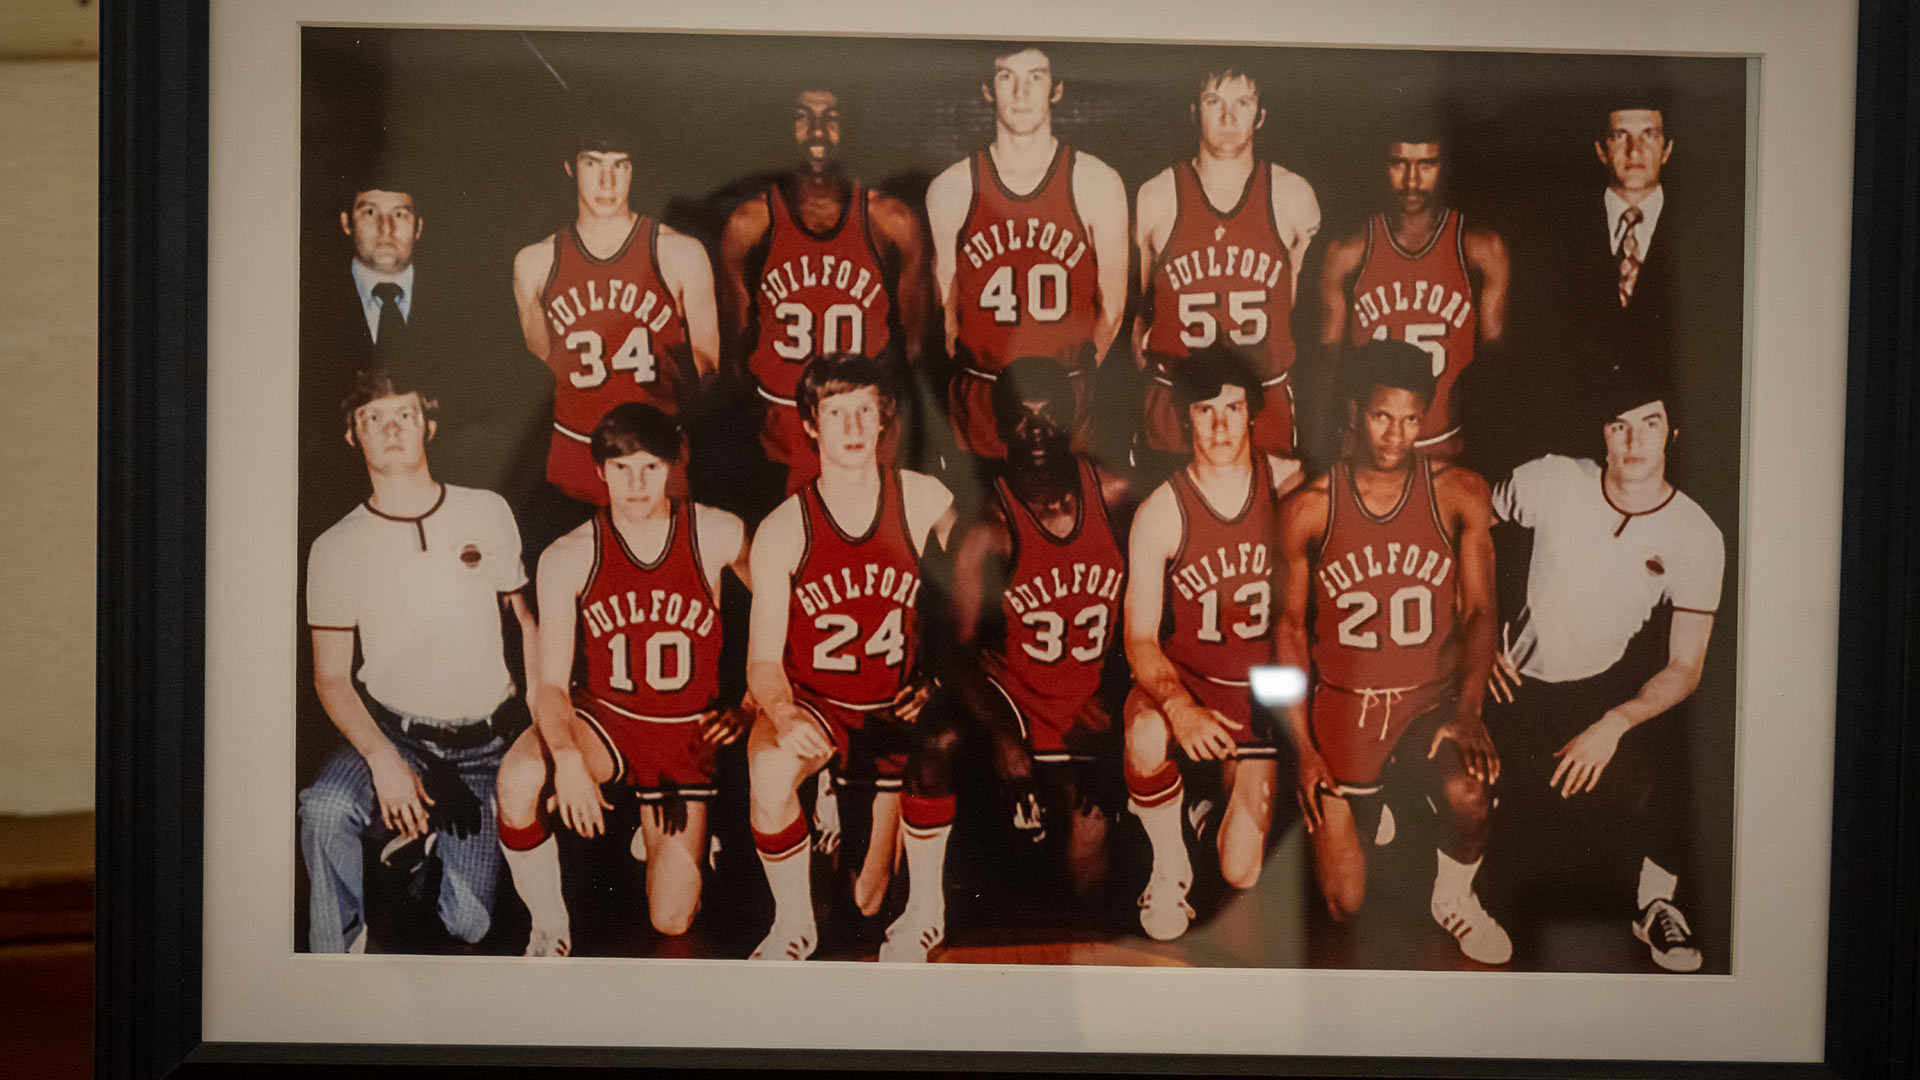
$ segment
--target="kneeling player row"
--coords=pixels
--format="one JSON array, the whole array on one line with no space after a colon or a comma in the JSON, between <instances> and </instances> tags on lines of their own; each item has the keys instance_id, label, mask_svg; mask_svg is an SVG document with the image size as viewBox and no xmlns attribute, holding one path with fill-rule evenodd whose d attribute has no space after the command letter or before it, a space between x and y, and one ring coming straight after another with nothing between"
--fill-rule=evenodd
<instances>
[{"instance_id":1,"label":"kneeling player row","mask_svg":"<svg viewBox=\"0 0 1920 1080\"><path fill-rule=\"evenodd\" d=\"M1329 909L1339 918L1358 910L1366 864L1348 799L1375 792L1406 731L1421 732L1408 757L1433 771L1443 825L1432 910L1470 958L1494 964L1510 957L1508 937L1472 894L1499 763L1479 715L1495 652L1489 489L1476 474L1426 460L1413 446L1434 382L1423 352L1384 341L1360 348L1350 365L1348 454L1329 474L1304 484L1298 462L1255 452L1259 378L1229 350L1203 351L1182 367L1176 389L1192 459L1131 512L1125 483L1072 452L1075 393L1062 368L1046 359L1013 363L995 385L995 415L1010 457L986 507L955 541L953 497L936 479L878 463L895 402L876 361L843 355L810 362L799 386L800 413L819 450L820 476L772 512L749 543L738 518L667 494L685 442L673 419L647 405L620 405L595 427L590 445L610 506L549 548L540 561L530 696L534 722L500 763L497 832L533 924L529 953L566 954L571 939L549 813L585 836L603 830L601 784L618 781L642 790L651 920L664 933L684 931L697 911L715 747L736 739L749 716L750 823L775 901L775 922L755 958L803 959L815 948L808 829L798 793L823 768L879 789L858 903L876 911L899 849L908 860L909 904L888 932L881 959L921 960L944 938L943 854L954 817L953 743L971 733L993 739L1002 773L1056 760L1120 769L1154 855L1140 923L1153 938L1175 938L1189 926L1192 871L1181 829L1182 784L1173 753L1223 763L1226 806L1216 842L1226 882L1251 887L1264 862L1277 767L1272 723L1248 685L1254 670L1278 664L1316 672L1310 704L1277 702L1301 763L1297 788ZM720 700L720 572L730 566L752 593L744 702ZM1111 762L1108 706L1100 690L1119 630L1131 676L1119 763ZM922 715L934 678L960 707ZM923 595L950 597L950 617L923 618ZM666 805L689 805L684 827L666 827Z\"/></svg>"}]
</instances>

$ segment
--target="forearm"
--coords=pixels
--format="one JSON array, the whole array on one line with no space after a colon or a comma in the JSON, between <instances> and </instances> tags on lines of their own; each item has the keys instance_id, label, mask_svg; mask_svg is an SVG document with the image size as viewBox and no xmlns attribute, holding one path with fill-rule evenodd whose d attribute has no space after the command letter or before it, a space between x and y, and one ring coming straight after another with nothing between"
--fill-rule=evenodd
<instances>
[{"instance_id":1,"label":"forearm","mask_svg":"<svg viewBox=\"0 0 1920 1080\"><path fill-rule=\"evenodd\" d=\"M1460 668L1460 683L1458 689L1458 716L1477 718L1481 716L1488 683L1491 676L1498 643L1497 620L1491 610L1480 608L1466 612L1461 625L1461 638L1464 644L1464 654Z\"/></svg>"},{"instance_id":2,"label":"forearm","mask_svg":"<svg viewBox=\"0 0 1920 1080\"><path fill-rule=\"evenodd\" d=\"M379 727L349 679L318 679L316 683L316 690L326 713L333 724L363 758L370 761L384 755L396 752L391 741Z\"/></svg>"},{"instance_id":3,"label":"forearm","mask_svg":"<svg viewBox=\"0 0 1920 1080\"><path fill-rule=\"evenodd\" d=\"M1664 713L1688 697L1698 685L1700 675L1699 670L1670 664L1657 673L1643 685L1635 697L1609 711L1624 719L1629 730Z\"/></svg>"},{"instance_id":4,"label":"forearm","mask_svg":"<svg viewBox=\"0 0 1920 1080\"><path fill-rule=\"evenodd\" d=\"M746 670L748 689L760 710L765 711L793 702L792 688L781 661L749 660Z\"/></svg>"},{"instance_id":5,"label":"forearm","mask_svg":"<svg viewBox=\"0 0 1920 1080\"><path fill-rule=\"evenodd\" d=\"M573 707L569 694L564 688L550 683L536 685L531 710L537 731L550 754L556 755L571 751L577 752L578 748L574 739L571 720Z\"/></svg>"},{"instance_id":6,"label":"forearm","mask_svg":"<svg viewBox=\"0 0 1920 1080\"><path fill-rule=\"evenodd\" d=\"M1178 670L1166 656L1157 641L1136 639L1128 642L1126 646L1127 659L1133 671L1135 683L1148 695L1163 714L1173 705L1182 703L1194 704L1195 700L1181 679Z\"/></svg>"}]
</instances>

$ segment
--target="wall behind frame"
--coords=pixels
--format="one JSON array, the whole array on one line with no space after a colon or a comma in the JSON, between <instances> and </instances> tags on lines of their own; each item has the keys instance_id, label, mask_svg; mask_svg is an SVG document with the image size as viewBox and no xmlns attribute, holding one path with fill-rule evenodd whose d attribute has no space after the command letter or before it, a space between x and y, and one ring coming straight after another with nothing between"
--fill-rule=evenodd
<instances>
[{"instance_id":1,"label":"wall behind frame","mask_svg":"<svg viewBox=\"0 0 1920 1080\"><path fill-rule=\"evenodd\" d=\"M93 727L96 467L96 365L97 61L92 59L12 59L0 61L0 219L8 223L8 256L0 266L0 502L0 687L0 814L49 814L91 810L94 805Z\"/></svg>"}]
</instances>

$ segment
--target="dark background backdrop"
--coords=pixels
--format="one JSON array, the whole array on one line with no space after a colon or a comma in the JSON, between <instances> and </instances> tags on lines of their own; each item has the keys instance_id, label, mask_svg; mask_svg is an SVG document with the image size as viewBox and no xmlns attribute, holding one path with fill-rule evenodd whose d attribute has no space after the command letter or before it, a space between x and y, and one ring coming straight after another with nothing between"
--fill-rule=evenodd
<instances>
[{"instance_id":1,"label":"dark background backdrop","mask_svg":"<svg viewBox=\"0 0 1920 1080\"><path fill-rule=\"evenodd\" d=\"M315 29L303 31L302 294L344 273L350 250L337 216L370 165L407 178L426 229L414 253L422 287L460 310L463 333L449 352L463 378L441 381L443 433L433 461L441 479L499 489L518 505L541 471L551 389L546 369L521 346L509 288L513 252L573 220L573 184L562 170L571 109L581 98L612 103L628 115L639 139L632 203L717 247L717 233L733 203L792 162L790 99L803 81L841 91L846 167L918 206L932 175L992 137L992 113L978 93L995 48L980 42L911 39ZM1323 210L1322 238L1349 229L1380 204L1384 189L1378 118L1401 101L1425 100L1445 118L1448 202L1505 235L1514 258L1514 378L1481 392L1491 414L1512 424L1487 441L1489 479L1567 433L1539 430L1538 417L1555 415L1556 373L1580 344L1557 332L1552 290L1529 290L1568 242L1569 206L1591 211L1606 181L1592 145L1623 87L1651 86L1664 96L1673 155L1663 174L1668 206L1739 240L1745 220L1747 62L1733 59L1072 43L1046 45L1066 94L1055 108L1055 133L1118 169L1129 191L1193 149L1198 134L1188 112L1201 70L1224 55L1257 75L1267 115L1256 149L1310 180ZM1674 420L1682 432L1668 475L1707 510L1728 539L1727 583L1703 682L1688 706L1659 722L1680 733L1697 850L1694 922L1712 963L1724 961L1731 908L1735 667L1740 563L1744 351L1738 333L1683 334L1672 355ZM702 414L696 436L713 475L754 469L750 433L725 398ZM298 779L304 784L337 739L310 689L310 656L301 629ZM1101 379L1102 410L1130 429L1138 390L1123 335ZM1685 286L1730 326L1741 327L1743 264ZM302 476L300 551L350 507L313 476ZM1317 340L1317 241L1301 276L1293 332L1303 345ZM338 437L302 457L350 481L361 463ZM1502 543L1503 608L1517 609L1526 548ZM307 395L301 413L333 412L338 394ZM1658 626L1640 646L1659 652Z\"/></svg>"}]
</instances>

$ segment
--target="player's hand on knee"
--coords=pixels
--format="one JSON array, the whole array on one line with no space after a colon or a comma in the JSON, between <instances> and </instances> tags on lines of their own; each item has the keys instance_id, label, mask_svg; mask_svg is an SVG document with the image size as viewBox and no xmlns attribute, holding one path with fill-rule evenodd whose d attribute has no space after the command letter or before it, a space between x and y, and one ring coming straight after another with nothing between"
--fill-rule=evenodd
<instances>
[{"instance_id":1,"label":"player's hand on knee","mask_svg":"<svg viewBox=\"0 0 1920 1080\"><path fill-rule=\"evenodd\" d=\"M807 711L792 703L773 706L767 713L773 723L777 745L805 761L817 761L830 756L834 748L826 732L815 722Z\"/></svg>"},{"instance_id":2,"label":"player's hand on knee","mask_svg":"<svg viewBox=\"0 0 1920 1080\"><path fill-rule=\"evenodd\" d=\"M412 768L398 752L388 746L387 751L368 759L383 822L388 828L411 837L425 833L430 827L429 807L433 804L433 800Z\"/></svg>"},{"instance_id":3,"label":"player's hand on knee","mask_svg":"<svg viewBox=\"0 0 1920 1080\"><path fill-rule=\"evenodd\" d=\"M1192 760L1221 760L1234 756L1237 747L1228 720L1217 711L1190 701L1175 701L1166 710L1168 724L1176 743Z\"/></svg>"},{"instance_id":4,"label":"player's hand on knee","mask_svg":"<svg viewBox=\"0 0 1920 1080\"><path fill-rule=\"evenodd\" d=\"M1610 711L1554 753L1560 760L1549 782L1550 787L1559 788L1563 798L1595 790L1604 770L1617 750L1620 739L1630 725L1621 714Z\"/></svg>"},{"instance_id":5,"label":"player's hand on knee","mask_svg":"<svg viewBox=\"0 0 1920 1080\"><path fill-rule=\"evenodd\" d=\"M1308 832L1313 833L1324 821L1321 800L1335 791L1335 783L1330 770L1319 753L1304 746L1300 751L1295 794Z\"/></svg>"},{"instance_id":6,"label":"player's hand on knee","mask_svg":"<svg viewBox=\"0 0 1920 1080\"><path fill-rule=\"evenodd\" d=\"M604 811L611 809L598 784L594 782L577 750L555 752L554 757L554 778L555 798L563 823L583 837L593 838L605 831Z\"/></svg>"},{"instance_id":7,"label":"player's hand on knee","mask_svg":"<svg viewBox=\"0 0 1920 1080\"><path fill-rule=\"evenodd\" d=\"M1483 721L1476 715L1458 717L1449 723L1443 724L1436 730L1429 747L1428 760L1434 759L1445 742L1453 741L1461 757L1463 766L1469 775L1486 784L1496 783L1499 772L1498 754Z\"/></svg>"},{"instance_id":8,"label":"player's hand on knee","mask_svg":"<svg viewBox=\"0 0 1920 1080\"><path fill-rule=\"evenodd\" d=\"M701 714L699 719L702 740L709 745L721 746L730 744L738 740L746 732L748 712L738 709L721 708Z\"/></svg>"}]
</instances>

